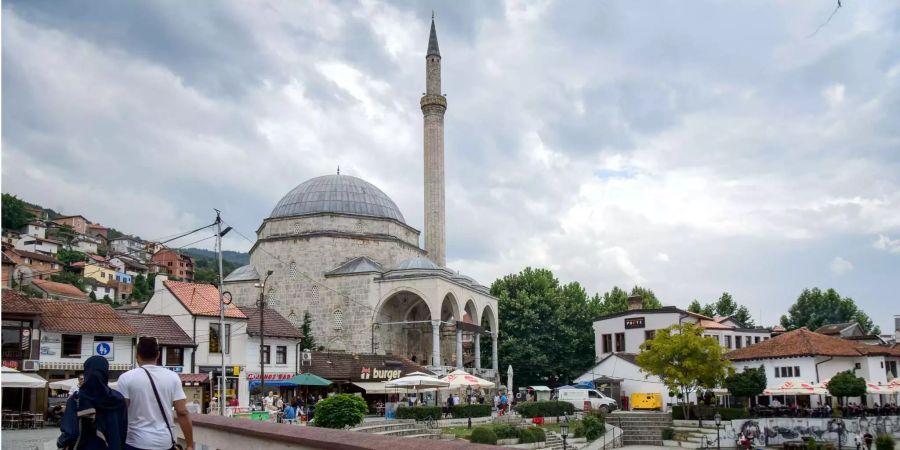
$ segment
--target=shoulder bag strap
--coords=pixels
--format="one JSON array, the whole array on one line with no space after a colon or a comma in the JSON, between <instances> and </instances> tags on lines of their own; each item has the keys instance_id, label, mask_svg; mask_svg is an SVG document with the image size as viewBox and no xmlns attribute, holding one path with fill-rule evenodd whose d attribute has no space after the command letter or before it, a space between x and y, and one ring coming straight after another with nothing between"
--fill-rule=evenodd
<instances>
[{"instance_id":1,"label":"shoulder bag strap","mask_svg":"<svg viewBox=\"0 0 900 450\"><path fill-rule=\"evenodd\" d=\"M161 400L153 378L149 371L145 368L141 367L146 373L150 381L151 386L155 396L158 406L165 422L171 438L173 447L176 443L172 429L168 422L167 416L165 412L165 409Z\"/></svg>"}]
</instances>

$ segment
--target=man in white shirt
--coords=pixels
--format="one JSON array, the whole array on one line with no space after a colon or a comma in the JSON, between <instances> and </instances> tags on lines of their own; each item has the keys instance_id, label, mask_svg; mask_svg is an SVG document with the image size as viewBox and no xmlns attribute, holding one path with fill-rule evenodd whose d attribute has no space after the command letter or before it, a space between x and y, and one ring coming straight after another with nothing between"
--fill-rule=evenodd
<instances>
[{"instance_id":1,"label":"man in white shirt","mask_svg":"<svg viewBox=\"0 0 900 450\"><path fill-rule=\"evenodd\" d=\"M192 425L186 405L186 397L177 374L163 367L155 366L160 350L156 337L143 337L138 341L136 359L139 367L122 374L117 380L117 390L123 394L128 405L128 428L126 440L126 450L164 450L174 448L175 440L174 420L177 420L184 436L186 445L185 450L193 450ZM159 397L159 403L154 392L154 385ZM175 410L175 418L172 412L173 405Z\"/></svg>"}]
</instances>

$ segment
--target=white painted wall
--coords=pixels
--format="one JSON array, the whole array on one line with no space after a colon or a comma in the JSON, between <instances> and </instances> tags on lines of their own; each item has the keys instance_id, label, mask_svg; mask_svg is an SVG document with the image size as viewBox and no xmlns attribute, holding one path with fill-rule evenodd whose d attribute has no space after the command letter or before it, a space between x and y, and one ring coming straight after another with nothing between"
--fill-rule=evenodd
<instances>
[{"instance_id":1,"label":"white painted wall","mask_svg":"<svg viewBox=\"0 0 900 450\"><path fill-rule=\"evenodd\" d=\"M59 362L82 363L90 357L94 355L94 334L66 333L51 332L45 331L42 333L40 362ZM113 336L114 354L112 359L109 359L110 364L131 364L133 361L132 336ZM81 356L77 358L66 358L62 357L62 334L79 334L82 336L81 349Z\"/></svg>"},{"instance_id":2,"label":"white painted wall","mask_svg":"<svg viewBox=\"0 0 900 450\"><path fill-rule=\"evenodd\" d=\"M265 373L285 373L296 374L297 361L296 346L298 340L266 337L264 344L270 346L270 363L266 364L265 369ZM260 373L260 357L259 350L260 340L258 336L251 337L247 336L247 341L245 357L246 367L246 372ZM287 360L285 364L276 364L276 346L285 346L287 349Z\"/></svg>"},{"instance_id":3,"label":"white painted wall","mask_svg":"<svg viewBox=\"0 0 900 450\"><path fill-rule=\"evenodd\" d=\"M15 243L15 248L19 250L28 251L38 253L47 253L55 255L58 251L59 245L47 241L43 241L28 237L22 237Z\"/></svg>"}]
</instances>

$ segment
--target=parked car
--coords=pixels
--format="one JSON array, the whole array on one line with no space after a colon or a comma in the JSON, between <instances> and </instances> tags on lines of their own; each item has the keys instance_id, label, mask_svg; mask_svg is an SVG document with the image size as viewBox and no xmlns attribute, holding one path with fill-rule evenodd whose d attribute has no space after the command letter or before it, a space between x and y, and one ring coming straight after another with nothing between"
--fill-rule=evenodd
<instances>
[{"instance_id":1,"label":"parked car","mask_svg":"<svg viewBox=\"0 0 900 450\"><path fill-rule=\"evenodd\" d=\"M591 409L607 413L618 408L616 401L606 396L597 390L593 389L560 389L558 392L558 399L573 404L576 410L583 410L586 401L590 401Z\"/></svg>"}]
</instances>

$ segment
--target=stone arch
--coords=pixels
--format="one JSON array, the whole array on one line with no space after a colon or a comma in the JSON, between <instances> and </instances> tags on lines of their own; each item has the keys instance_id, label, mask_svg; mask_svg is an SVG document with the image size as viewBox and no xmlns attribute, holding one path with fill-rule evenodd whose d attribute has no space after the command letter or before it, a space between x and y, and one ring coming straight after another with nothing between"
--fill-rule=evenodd
<instances>
[{"instance_id":1,"label":"stone arch","mask_svg":"<svg viewBox=\"0 0 900 450\"><path fill-rule=\"evenodd\" d=\"M478 313L478 309L474 301L470 298L471 299L467 300L464 308L464 320L467 315L470 320L470 323L478 325L480 324L480 314Z\"/></svg>"},{"instance_id":2,"label":"stone arch","mask_svg":"<svg viewBox=\"0 0 900 450\"><path fill-rule=\"evenodd\" d=\"M486 332L495 333L498 329L498 322L494 309L490 304L486 304L482 310L481 315L480 313L481 326L484 327Z\"/></svg>"},{"instance_id":3,"label":"stone arch","mask_svg":"<svg viewBox=\"0 0 900 450\"><path fill-rule=\"evenodd\" d=\"M448 292L442 297L440 309L440 321L449 321L453 322L462 320L462 316L457 298L452 292Z\"/></svg>"},{"instance_id":4,"label":"stone arch","mask_svg":"<svg viewBox=\"0 0 900 450\"><path fill-rule=\"evenodd\" d=\"M432 310L425 297L411 289L396 289L381 302L376 310L375 319L371 330L374 349L375 353L388 354L406 357L418 362L427 362L432 352Z\"/></svg>"},{"instance_id":5,"label":"stone arch","mask_svg":"<svg viewBox=\"0 0 900 450\"><path fill-rule=\"evenodd\" d=\"M429 308L431 317L439 316L436 313L437 309L431 300L430 302L428 297L420 290L407 286L399 286L387 292L377 304L373 311L373 319L376 323L378 320L379 313L387 302L395 295L402 292L406 292L414 294L425 301Z\"/></svg>"}]
</instances>

